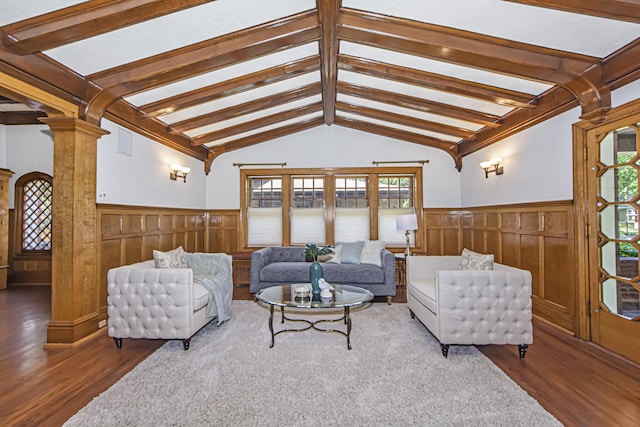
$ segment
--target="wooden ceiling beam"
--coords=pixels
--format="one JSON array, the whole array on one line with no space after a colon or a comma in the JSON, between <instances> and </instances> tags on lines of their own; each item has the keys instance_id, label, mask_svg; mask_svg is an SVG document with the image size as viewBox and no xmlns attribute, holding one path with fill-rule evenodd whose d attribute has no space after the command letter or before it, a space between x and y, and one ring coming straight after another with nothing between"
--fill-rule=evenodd
<instances>
[{"instance_id":1,"label":"wooden ceiling beam","mask_svg":"<svg viewBox=\"0 0 640 427\"><path fill-rule=\"evenodd\" d=\"M158 116L171 113L179 110L236 94L319 70L320 66L320 58L316 55L274 67L269 68L204 87L146 104L139 107L147 116Z\"/></svg>"},{"instance_id":2,"label":"wooden ceiling beam","mask_svg":"<svg viewBox=\"0 0 640 427\"><path fill-rule=\"evenodd\" d=\"M24 55L50 49L108 32L212 1L213 0L164 0L160 2L156 0L91 0L72 6L8 25L1 28L3 45L14 53Z\"/></svg>"},{"instance_id":3,"label":"wooden ceiling beam","mask_svg":"<svg viewBox=\"0 0 640 427\"><path fill-rule=\"evenodd\" d=\"M312 96L321 94L321 82L314 83L276 94L260 98L202 115L171 124L171 128L170 133L175 134L183 132L210 124L261 111L270 108L282 105Z\"/></svg>"},{"instance_id":4,"label":"wooden ceiling beam","mask_svg":"<svg viewBox=\"0 0 640 427\"><path fill-rule=\"evenodd\" d=\"M494 128L500 126L501 122L501 117L496 115L428 100L398 93L363 86L345 82L338 82L337 88L338 94L347 95L420 111L432 114L456 119Z\"/></svg>"},{"instance_id":5,"label":"wooden ceiling beam","mask_svg":"<svg viewBox=\"0 0 640 427\"><path fill-rule=\"evenodd\" d=\"M102 112L118 98L147 90L269 54L319 40L320 34L317 12L312 11L301 13L178 49L87 76L102 91L90 101L84 113L86 120L95 124L99 123Z\"/></svg>"},{"instance_id":6,"label":"wooden ceiling beam","mask_svg":"<svg viewBox=\"0 0 640 427\"><path fill-rule=\"evenodd\" d=\"M209 147L210 156L205 165L205 170L210 167L211 163L222 154L259 144L271 140L299 132L308 129L322 125L324 121L322 117L312 117L292 124L286 125L267 131L250 135L246 137L241 138L222 144Z\"/></svg>"},{"instance_id":7,"label":"wooden ceiling beam","mask_svg":"<svg viewBox=\"0 0 640 427\"><path fill-rule=\"evenodd\" d=\"M320 41L321 73L321 78L323 89L323 113L325 124L329 125L333 124L335 118L337 73L338 43L336 32L339 12L341 7L341 0L316 0L322 33L322 37Z\"/></svg>"},{"instance_id":8,"label":"wooden ceiling beam","mask_svg":"<svg viewBox=\"0 0 640 427\"><path fill-rule=\"evenodd\" d=\"M472 130L416 118L411 116L390 112L345 102L337 101L336 106L337 110L343 112L371 118L387 122L390 124L395 124L414 128L418 130L424 130L453 136L459 138L473 139L475 136Z\"/></svg>"},{"instance_id":9,"label":"wooden ceiling beam","mask_svg":"<svg viewBox=\"0 0 640 427\"><path fill-rule=\"evenodd\" d=\"M567 12L584 14L604 18L625 21L636 23L640 23L640 3L636 0L627 1L615 0L506 0L511 2L534 6L559 10Z\"/></svg>"},{"instance_id":10,"label":"wooden ceiling beam","mask_svg":"<svg viewBox=\"0 0 640 427\"><path fill-rule=\"evenodd\" d=\"M5 111L7 112L0 111L0 125L40 125L43 123L37 119L43 117L48 117L46 113L38 111Z\"/></svg>"},{"instance_id":11,"label":"wooden ceiling beam","mask_svg":"<svg viewBox=\"0 0 640 427\"><path fill-rule=\"evenodd\" d=\"M610 90L603 82L598 58L533 45L456 29L366 12L342 8L338 30L339 39L371 46L424 57L513 76L561 85L573 93L580 102L582 109L582 117L590 119L601 118L611 105Z\"/></svg>"},{"instance_id":12,"label":"wooden ceiling beam","mask_svg":"<svg viewBox=\"0 0 640 427\"><path fill-rule=\"evenodd\" d=\"M301 116L313 113L318 111L322 111L323 106L322 102L319 102L291 109L263 117L258 119L232 126L216 131L208 133L192 138L192 145L201 145L242 133L268 126L275 124Z\"/></svg>"},{"instance_id":13,"label":"wooden ceiling beam","mask_svg":"<svg viewBox=\"0 0 640 427\"><path fill-rule=\"evenodd\" d=\"M534 109L536 105L536 96L456 78L387 63L340 54L338 64L339 69L408 84L420 86L427 88L490 102L515 108Z\"/></svg>"},{"instance_id":14,"label":"wooden ceiling beam","mask_svg":"<svg viewBox=\"0 0 640 427\"><path fill-rule=\"evenodd\" d=\"M514 110L502 117L502 125L498 128L484 128L477 132L475 140L464 140L459 142L459 152L461 156L465 156L488 146L492 144L542 122L575 107L580 106L578 100L567 90L560 86L556 86L540 96L538 100L538 106L535 111Z\"/></svg>"},{"instance_id":15,"label":"wooden ceiling beam","mask_svg":"<svg viewBox=\"0 0 640 427\"><path fill-rule=\"evenodd\" d=\"M457 153L458 148L456 143L442 140L432 137L392 128L381 125L342 116L337 114L335 124L366 132L413 143L443 150L450 154L454 160L456 168L460 170L462 166L461 158Z\"/></svg>"}]
</instances>

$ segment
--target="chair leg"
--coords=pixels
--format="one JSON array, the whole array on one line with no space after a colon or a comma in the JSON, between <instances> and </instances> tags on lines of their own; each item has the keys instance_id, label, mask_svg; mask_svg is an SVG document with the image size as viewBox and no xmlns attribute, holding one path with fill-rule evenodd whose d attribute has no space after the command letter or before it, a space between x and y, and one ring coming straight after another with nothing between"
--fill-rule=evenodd
<instances>
[{"instance_id":1,"label":"chair leg","mask_svg":"<svg viewBox=\"0 0 640 427\"><path fill-rule=\"evenodd\" d=\"M524 344L522 344L518 346L519 350L519 358L524 360L526 352L528 348L528 345Z\"/></svg>"},{"instance_id":2,"label":"chair leg","mask_svg":"<svg viewBox=\"0 0 640 427\"><path fill-rule=\"evenodd\" d=\"M442 353L445 358L448 358L448 353L450 345L446 344L440 344L441 346Z\"/></svg>"},{"instance_id":3,"label":"chair leg","mask_svg":"<svg viewBox=\"0 0 640 427\"><path fill-rule=\"evenodd\" d=\"M390 305L392 304L392 298L394 297L390 296L387 296L387 304Z\"/></svg>"},{"instance_id":4,"label":"chair leg","mask_svg":"<svg viewBox=\"0 0 640 427\"><path fill-rule=\"evenodd\" d=\"M410 314L412 319L416 319L414 318L416 317L414 312L411 310L410 309Z\"/></svg>"},{"instance_id":5,"label":"chair leg","mask_svg":"<svg viewBox=\"0 0 640 427\"><path fill-rule=\"evenodd\" d=\"M113 338L117 348L120 349L122 348L122 338L115 338L115 337Z\"/></svg>"},{"instance_id":6,"label":"chair leg","mask_svg":"<svg viewBox=\"0 0 640 427\"><path fill-rule=\"evenodd\" d=\"M189 349L190 345L191 338L187 338L189 339L184 339L182 340L184 349L185 351Z\"/></svg>"}]
</instances>

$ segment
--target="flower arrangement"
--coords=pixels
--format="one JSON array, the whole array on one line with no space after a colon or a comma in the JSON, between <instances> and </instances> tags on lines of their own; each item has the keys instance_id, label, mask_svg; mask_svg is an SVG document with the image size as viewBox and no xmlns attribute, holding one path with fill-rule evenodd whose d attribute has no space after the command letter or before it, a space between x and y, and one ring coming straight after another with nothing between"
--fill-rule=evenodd
<instances>
[{"instance_id":1,"label":"flower arrangement","mask_svg":"<svg viewBox=\"0 0 640 427\"><path fill-rule=\"evenodd\" d=\"M319 256L327 255L333 253L332 246L319 247L315 244L307 244L304 251L305 259L309 259L317 262Z\"/></svg>"}]
</instances>

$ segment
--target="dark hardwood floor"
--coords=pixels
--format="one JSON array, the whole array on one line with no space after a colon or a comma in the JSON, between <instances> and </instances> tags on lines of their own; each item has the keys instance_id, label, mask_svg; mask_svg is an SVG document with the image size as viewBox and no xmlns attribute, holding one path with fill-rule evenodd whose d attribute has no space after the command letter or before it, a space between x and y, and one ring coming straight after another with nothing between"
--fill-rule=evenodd
<instances>
[{"instance_id":1,"label":"dark hardwood floor","mask_svg":"<svg viewBox=\"0 0 640 427\"><path fill-rule=\"evenodd\" d=\"M118 351L112 340L104 333L89 341L71 348L43 348L46 338L46 327L50 314L50 288L43 286L12 286L0 292L0 368L0 426L59 426L97 395L109 387L161 345L163 341L141 340L126 340L122 350ZM524 361L518 359L516 346L484 346L479 349L499 366L524 389L564 424L570 426L638 426L640 421L640 367L617 357L593 345L576 339L553 326L536 319L534 323L534 343L530 348ZM234 291L235 298L246 298L246 294ZM454 347L448 357L456 357Z\"/></svg>"}]
</instances>

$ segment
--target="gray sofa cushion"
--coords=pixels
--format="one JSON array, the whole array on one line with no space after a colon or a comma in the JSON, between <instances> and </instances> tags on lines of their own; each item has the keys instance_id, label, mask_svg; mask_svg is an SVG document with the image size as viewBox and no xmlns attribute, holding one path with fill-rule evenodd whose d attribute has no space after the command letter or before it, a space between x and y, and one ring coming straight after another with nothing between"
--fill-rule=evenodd
<instances>
[{"instance_id":1,"label":"gray sofa cushion","mask_svg":"<svg viewBox=\"0 0 640 427\"><path fill-rule=\"evenodd\" d=\"M370 264L340 264L322 263L323 271L323 276L327 282L332 283L351 284L385 283L384 269ZM287 262L275 262L269 264L261 269L259 274L261 282L310 282L310 277L309 271L311 264L306 262L297 263Z\"/></svg>"}]
</instances>

